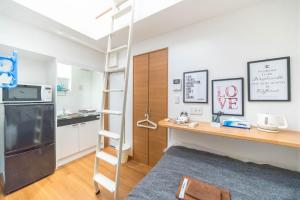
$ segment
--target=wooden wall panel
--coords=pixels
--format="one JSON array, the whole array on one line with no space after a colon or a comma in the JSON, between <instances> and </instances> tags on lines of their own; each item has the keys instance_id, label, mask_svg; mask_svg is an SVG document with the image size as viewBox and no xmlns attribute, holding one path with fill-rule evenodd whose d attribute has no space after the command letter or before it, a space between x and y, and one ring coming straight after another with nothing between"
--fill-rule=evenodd
<instances>
[{"instance_id":1,"label":"wooden wall panel","mask_svg":"<svg viewBox=\"0 0 300 200\"><path fill-rule=\"evenodd\" d=\"M168 108L168 48L149 53L149 100L150 120L156 123L162 119L167 118ZM163 154L164 149L167 147L167 129L162 127L158 127L158 129L154 130L149 129L149 165L153 166L159 161Z\"/></svg>"},{"instance_id":2,"label":"wooden wall panel","mask_svg":"<svg viewBox=\"0 0 300 200\"><path fill-rule=\"evenodd\" d=\"M148 54L142 54L144 55L135 56L133 60L133 118L133 152L134 160L148 165L148 129L136 127L136 123L138 121L144 119L144 114L147 113L148 105Z\"/></svg>"}]
</instances>

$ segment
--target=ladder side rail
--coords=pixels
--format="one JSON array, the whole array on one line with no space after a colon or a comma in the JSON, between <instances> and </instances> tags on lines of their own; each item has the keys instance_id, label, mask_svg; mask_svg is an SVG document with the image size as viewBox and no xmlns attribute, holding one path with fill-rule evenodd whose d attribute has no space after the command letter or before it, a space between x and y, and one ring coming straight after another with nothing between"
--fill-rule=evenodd
<instances>
[{"instance_id":1,"label":"ladder side rail","mask_svg":"<svg viewBox=\"0 0 300 200\"><path fill-rule=\"evenodd\" d=\"M108 53L111 48L111 34L109 34L108 37L107 45L106 58L105 62L103 86L102 90L108 89L108 85L109 73L105 71L107 71L109 63L109 57L110 57L109 53ZM99 160L97 157L97 153L99 153L101 146L101 141L102 135L101 137L98 133L97 135L96 154L95 158L94 169L94 177L97 173L97 171L99 167ZM104 110L108 93L103 93L102 91L102 100L101 111ZM104 114L102 113L101 112L100 129L103 130L104 128ZM97 194L101 193L100 192L99 186L97 182L95 181L94 180L94 185L96 193ZM113 19L111 19L110 32L111 33L113 29L114 23L113 24Z\"/></svg>"},{"instance_id":2,"label":"ladder side rail","mask_svg":"<svg viewBox=\"0 0 300 200\"><path fill-rule=\"evenodd\" d=\"M125 117L126 111L127 97L128 83L129 73L130 71L131 51L132 37L133 33L134 13L134 0L131 0L131 4L132 6L129 32L128 43L127 48L128 46L126 58L127 60L127 66L125 70L125 74L124 81L125 79L124 88L123 103L123 107L121 127L121 134L119 142L118 161L116 173L116 187L114 195L114 198L117 199L118 197L118 190L120 177L121 164L121 160L123 148L123 142L125 139Z\"/></svg>"},{"instance_id":3,"label":"ladder side rail","mask_svg":"<svg viewBox=\"0 0 300 200\"><path fill-rule=\"evenodd\" d=\"M96 155L99 153L101 146L101 140L102 136L101 136L98 134L97 133ZM101 111L104 110L108 93L103 93L102 91L102 100ZM108 73L106 72L104 72L103 89L102 87L103 91L108 85ZM96 176L99 165L99 159L95 155L94 173ZM99 115L101 116L100 123L100 129L102 130L104 129L104 125L105 121L104 118L104 114L102 113ZM94 182L96 194L100 193L100 190L97 182L95 180ZM105 68L106 70L106 65ZM107 61L106 62L107 64Z\"/></svg>"}]
</instances>

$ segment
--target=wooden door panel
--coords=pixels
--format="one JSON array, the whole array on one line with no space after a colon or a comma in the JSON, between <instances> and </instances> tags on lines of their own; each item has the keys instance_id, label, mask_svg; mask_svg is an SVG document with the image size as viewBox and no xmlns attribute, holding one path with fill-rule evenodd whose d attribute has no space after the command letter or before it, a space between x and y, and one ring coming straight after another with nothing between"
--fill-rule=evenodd
<instances>
[{"instance_id":1,"label":"wooden door panel","mask_svg":"<svg viewBox=\"0 0 300 200\"><path fill-rule=\"evenodd\" d=\"M168 108L168 49L165 49L149 53L149 100L150 120L154 121L154 122L158 123L158 121L162 119L167 118ZM154 130L149 130L149 165L153 166L159 161L163 154L163 150L167 147L167 129L162 127L158 127L158 129Z\"/></svg>"},{"instance_id":2,"label":"wooden door panel","mask_svg":"<svg viewBox=\"0 0 300 200\"><path fill-rule=\"evenodd\" d=\"M148 107L148 54L142 54L144 55L135 56L133 60L133 152L134 160L148 165L148 147L149 149L148 142L148 129L136 127L136 122L143 119L144 119L144 115L147 111Z\"/></svg>"}]
</instances>

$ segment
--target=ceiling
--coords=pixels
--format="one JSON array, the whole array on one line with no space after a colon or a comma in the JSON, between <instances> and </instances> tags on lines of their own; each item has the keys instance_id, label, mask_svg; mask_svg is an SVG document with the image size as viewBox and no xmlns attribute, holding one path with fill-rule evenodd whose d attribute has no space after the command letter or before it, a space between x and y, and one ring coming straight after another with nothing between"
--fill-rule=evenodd
<instances>
[{"instance_id":1,"label":"ceiling","mask_svg":"<svg viewBox=\"0 0 300 200\"><path fill-rule=\"evenodd\" d=\"M106 10L111 7L111 0L75 0L42 0L13 0L13 1L42 15L57 22L73 29L95 40L99 39L103 28L110 28L102 25L101 21L96 19L98 15Z\"/></svg>"},{"instance_id":2,"label":"ceiling","mask_svg":"<svg viewBox=\"0 0 300 200\"><path fill-rule=\"evenodd\" d=\"M139 20L135 22L134 29L134 43L136 43L183 27L195 23L228 13L241 8L249 6L263 0L182 0L174 5ZM58 22L22 6L11 0L0 0L0 13L21 21L28 23L54 33L89 47L102 52L106 49L106 44L107 38L103 37L97 40L93 39L88 36L81 33ZM124 31L126 31L121 29L118 34L121 40Z\"/></svg>"}]
</instances>

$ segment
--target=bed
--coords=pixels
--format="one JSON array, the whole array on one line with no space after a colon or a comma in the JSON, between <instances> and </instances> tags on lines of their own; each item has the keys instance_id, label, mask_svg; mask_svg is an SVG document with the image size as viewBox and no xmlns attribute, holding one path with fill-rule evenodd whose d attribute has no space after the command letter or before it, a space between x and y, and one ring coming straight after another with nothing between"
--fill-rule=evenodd
<instances>
[{"instance_id":1,"label":"bed","mask_svg":"<svg viewBox=\"0 0 300 200\"><path fill-rule=\"evenodd\" d=\"M262 165L244 162L227 157L217 155L210 153L187 148L179 146L173 146L168 150L160 161L151 171L131 192L128 196L127 200L172 200L176 199L175 194L178 188L178 184L182 176L186 175L229 190L231 193L232 200L300 200L300 173L295 172L267 165Z\"/></svg>"}]
</instances>

